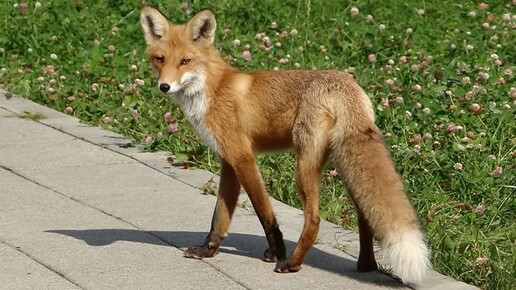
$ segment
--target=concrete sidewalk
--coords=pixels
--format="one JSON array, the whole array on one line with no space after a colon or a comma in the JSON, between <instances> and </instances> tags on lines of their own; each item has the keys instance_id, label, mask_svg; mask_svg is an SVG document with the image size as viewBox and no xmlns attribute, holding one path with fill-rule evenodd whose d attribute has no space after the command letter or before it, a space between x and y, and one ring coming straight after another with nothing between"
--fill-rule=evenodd
<instances>
[{"instance_id":1,"label":"concrete sidewalk","mask_svg":"<svg viewBox=\"0 0 516 290\"><path fill-rule=\"evenodd\" d=\"M261 227L244 193L239 200L241 205L235 212L230 234L216 257L202 261L183 258L182 252L186 247L202 243L209 228L216 197L202 194L201 188L215 175L201 170L186 170L173 167L166 163L166 153L142 153L137 148L125 146L131 141L112 132L82 124L77 119L17 97L7 101L4 90L0 93L0 289L316 289L405 289L395 279L380 273L359 273L355 271L356 255L358 251L357 235L326 222L322 224L318 243L310 252L302 270L293 274L278 274L273 272L274 265L261 262L262 252L267 246ZM302 228L302 212L273 200L273 205L285 237L288 250L292 250ZM428 279L415 289L477 289L432 271ZM45 117L37 121L19 118L25 112L38 112Z\"/></svg>"}]
</instances>

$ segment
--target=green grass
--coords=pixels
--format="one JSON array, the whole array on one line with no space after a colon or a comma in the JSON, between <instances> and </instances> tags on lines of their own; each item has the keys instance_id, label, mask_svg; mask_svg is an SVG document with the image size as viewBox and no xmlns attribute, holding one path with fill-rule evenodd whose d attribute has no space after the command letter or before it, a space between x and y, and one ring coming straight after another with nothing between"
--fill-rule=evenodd
<instances>
[{"instance_id":1,"label":"green grass","mask_svg":"<svg viewBox=\"0 0 516 290\"><path fill-rule=\"evenodd\" d=\"M379 126L384 133L395 162L418 212L432 250L432 262L436 270L485 289L510 289L515 286L516 193L516 89L515 6L510 0L490 2L486 10L470 0L458 5L456 1L326 1L318 0L217 1L188 1L192 13L207 6L217 13L218 25L217 45L223 56L230 56L235 66L245 71L264 69L351 69L358 81L371 95ZM139 0L59 1L46 1L37 9L31 1L26 10L13 6L13 1L2 1L0 9L0 86L50 107L76 116L85 122L119 132L147 145L145 150L166 150L175 154L177 160L216 172L219 167L212 153L200 143L182 114L172 101L159 94L145 52L145 45L139 23ZM271 195L292 205L300 206L295 193L293 159L287 152L273 156L260 157L259 164ZM323 217L355 230L356 215L339 179L328 174L333 167L329 164L321 185L321 209ZM161 9L172 21L184 22L189 17L178 1L148 1ZM274 46L265 51L256 35L265 32ZM241 55L247 44L252 56L251 61L244 61ZM358 16L350 16L351 7L359 8ZM164 121L165 112L171 112L171 122ZM298 36L288 34L294 28L298 30ZM169 133L169 123L178 130ZM272 21L277 23L277 29L270 28ZM367 20L368 13L373 16L372 22Z\"/></svg>"},{"instance_id":2,"label":"green grass","mask_svg":"<svg viewBox=\"0 0 516 290\"><path fill-rule=\"evenodd\" d=\"M21 114L15 116L22 119L34 120L32 121L38 121L46 118L44 115L38 112L31 112L25 111Z\"/></svg>"}]
</instances>

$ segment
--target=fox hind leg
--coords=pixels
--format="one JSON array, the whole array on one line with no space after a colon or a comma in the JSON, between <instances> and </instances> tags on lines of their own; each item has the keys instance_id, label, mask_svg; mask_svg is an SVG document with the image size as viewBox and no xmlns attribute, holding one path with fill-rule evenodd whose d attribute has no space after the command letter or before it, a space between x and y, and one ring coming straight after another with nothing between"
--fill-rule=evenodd
<instances>
[{"instance_id":1,"label":"fox hind leg","mask_svg":"<svg viewBox=\"0 0 516 290\"><path fill-rule=\"evenodd\" d=\"M314 243L318 233L320 220L319 213L319 188L322 169L327 160L329 151L328 144L328 133L330 129L330 124L324 120L301 122L296 125L294 129L294 149L297 161L296 176L296 182L298 194L303 204L304 218L304 226L297 244L290 257L285 260L279 262L276 266L275 271L283 273L290 272L295 272L300 269L308 251ZM317 123L319 126L312 126ZM310 126L305 125L310 124Z\"/></svg>"},{"instance_id":2,"label":"fox hind leg","mask_svg":"<svg viewBox=\"0 0 516 290\"><path fill-rule=\"evenodd\" d=\"M360 272L369 272L374 271L378 269L374 254L373 243L373 235L372 230L360 209L357 206L358 216L359 236L359 240L360 248L359 255L357 263L357 270Z\"/></svg>"}]
</instances>

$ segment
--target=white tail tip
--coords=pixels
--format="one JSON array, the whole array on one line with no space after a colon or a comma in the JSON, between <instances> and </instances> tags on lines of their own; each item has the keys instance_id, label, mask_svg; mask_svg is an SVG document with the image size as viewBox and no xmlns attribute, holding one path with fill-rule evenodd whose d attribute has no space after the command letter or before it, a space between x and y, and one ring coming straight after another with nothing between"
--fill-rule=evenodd
<instances>
[{"instance_id":1,"label":"white tail tip","mask_svg":"<svg viewBox=\"0 0 516 290\"><path fill-rule=\"evenodd\" d=\"M429 258L429 252L422 233L418 230L413 229L400 232L393 233L382 242L383 247L383 251L390 264L393 269L393 274L397 276L406 284L418 283L426 276L427 272L431 266Z\"/></svg>"}]
</instances>

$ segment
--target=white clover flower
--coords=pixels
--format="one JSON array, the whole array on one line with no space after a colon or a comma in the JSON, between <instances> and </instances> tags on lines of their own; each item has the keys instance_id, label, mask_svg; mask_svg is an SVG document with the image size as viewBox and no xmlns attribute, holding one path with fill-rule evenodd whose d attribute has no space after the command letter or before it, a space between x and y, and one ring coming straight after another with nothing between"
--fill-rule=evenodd
<instances>
[{"instance_id":1,"label":"white clover flower","mask_svg":"<svg viewBox=\"0 0 516 290\"><path fill-rule=\"evenodd\" d=\"M143 86L145 84L144 80L140 79L136 79L135 78L134 83L139 86Z\"/></svg>"}]
</instances>

